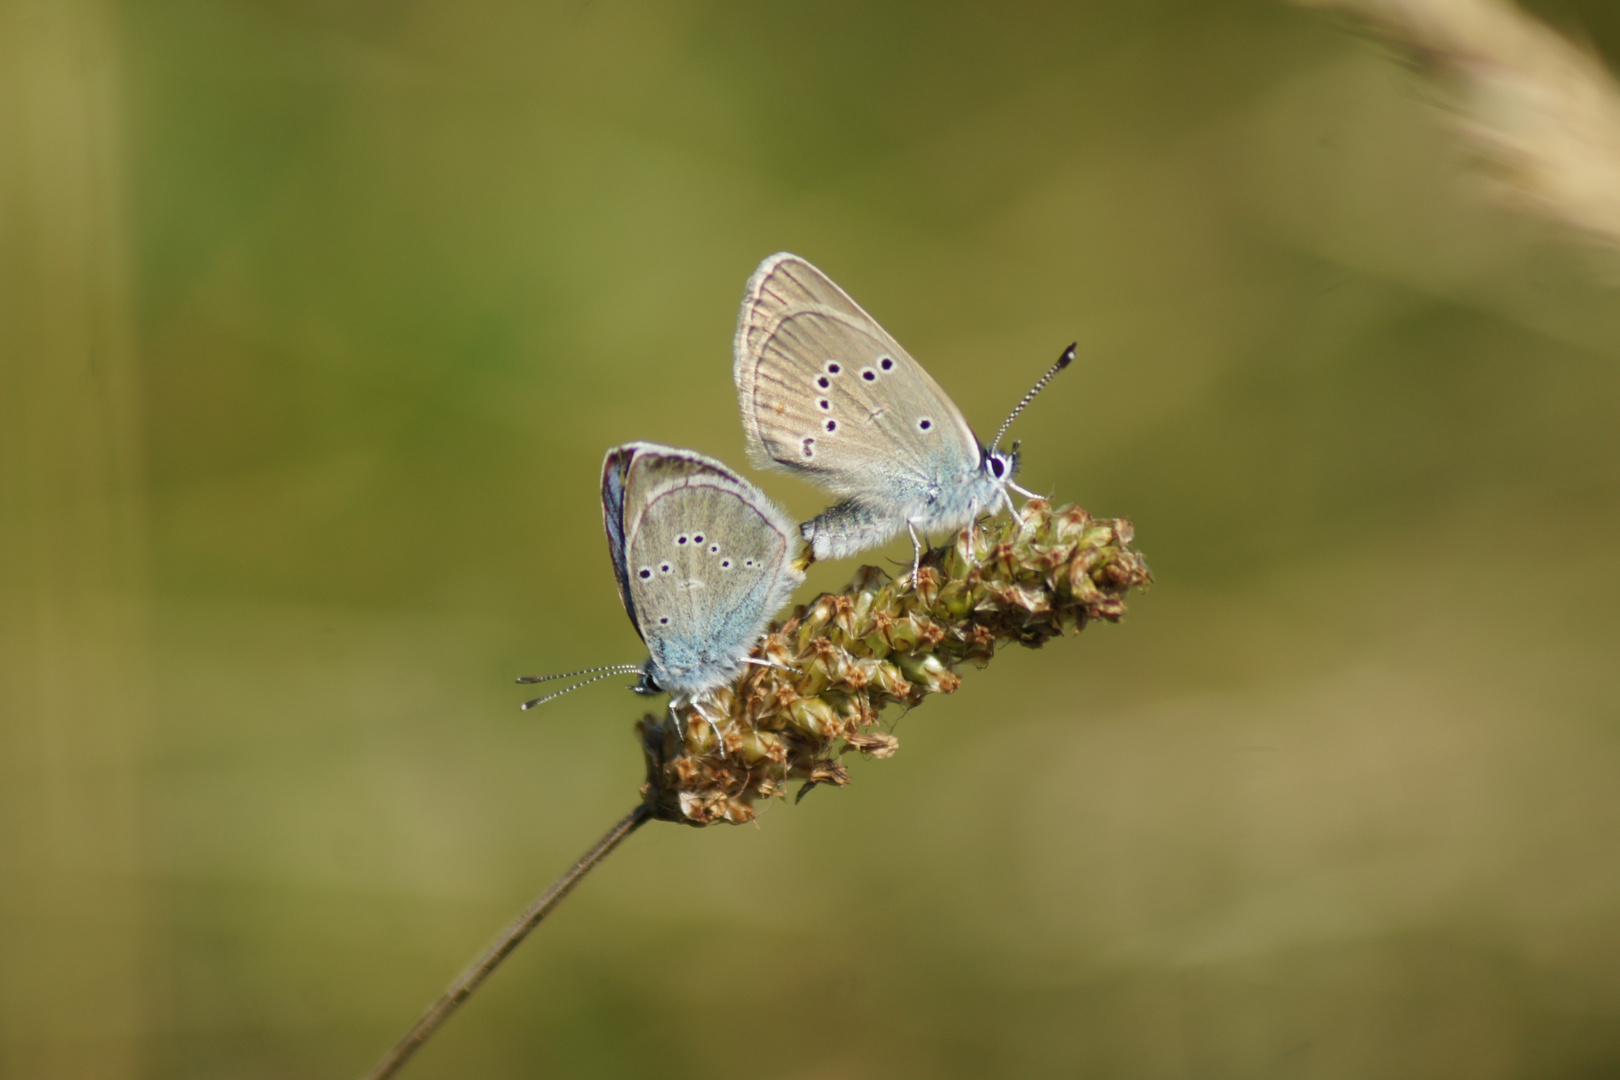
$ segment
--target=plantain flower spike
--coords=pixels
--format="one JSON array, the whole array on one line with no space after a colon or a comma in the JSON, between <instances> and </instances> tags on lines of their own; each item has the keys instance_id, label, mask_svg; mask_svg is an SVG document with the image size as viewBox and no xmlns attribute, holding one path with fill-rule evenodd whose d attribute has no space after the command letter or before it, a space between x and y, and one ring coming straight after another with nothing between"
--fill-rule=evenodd
<instances>
[{"instance_id":1,"label":"plantain flower spike","mask_svg":"<svg viewBox=\"0 0 1620 1080\"><path fill-rule=\"evenodd\" d=\"M1091 620L1119 621L1128 589L1149 585L1152 577L1141 555L1132 548L1133 528L1127 520L1096 520L1077 506L1056 509L1036 498L1014 516L968 526L951 544L924 555L914 588L909 575L897 582L876 567L862 566L844 592L823 594L769 631L754 654L764 664L751 664L735 683L711 693L700 714L689 706L644 718L637 725L648 768L641 794L655 817L697 826L753 821L761 797L782 797L788 784L800 783L799 798L816 785L844 786L851 777L840 759L850 750L883 759L895 753L899 741L882 727L881 713L889 703L912 707L933 693L953 693L962 682L956 670L964 661L983 667L1000 646L1014 643L1033 648L1058 635L1078 633Z\"/></svg>"}]
</instances>

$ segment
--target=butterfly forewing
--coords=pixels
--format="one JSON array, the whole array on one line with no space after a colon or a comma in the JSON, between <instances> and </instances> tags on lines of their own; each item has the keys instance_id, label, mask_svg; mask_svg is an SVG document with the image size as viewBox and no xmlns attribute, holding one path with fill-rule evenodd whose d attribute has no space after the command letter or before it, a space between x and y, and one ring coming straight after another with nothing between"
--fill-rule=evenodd
<instances>
[{"instance_id":1,"label":"butterfly forewing","mask_svg":"<svg viewBox=\"0 0 1620 1080\"><path fill-rule=\"evenodd\" d=\"M919 491L977 466L979 445L961 412L922 367L890 335L824 274L797 256L783 254L767 258L748 285L740 318L734 371L751 456L758 464L803 472L836 494L856 497L870 490L875 480L897 496L896 486Z\"/></svg>"},{"instance_id":2,"label":"butterfly forewing","mask_svg":"<svg viewBox=\"0 0 1620 1080\"><path fill-rule=\"evenodd\" d=\"M738 353L759 353L759 337L767 333L773 320L788 310L819 308L848 316L853 320L869 323L890 346L899 350L899 345L846 293L821 271L797 256L784 252L769 257L763 261L746 286L742 317L739 328Z\"/></svg>"}]
</instances>

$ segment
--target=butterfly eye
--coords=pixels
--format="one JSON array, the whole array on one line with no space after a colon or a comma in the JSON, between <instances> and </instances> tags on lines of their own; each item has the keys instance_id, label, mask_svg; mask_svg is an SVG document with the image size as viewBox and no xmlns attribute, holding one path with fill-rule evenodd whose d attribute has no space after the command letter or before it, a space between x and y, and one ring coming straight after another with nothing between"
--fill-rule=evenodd
<instances>
[{"instance_id":1,"label":"butterfly eye","mask_svg":"<svg viewBox=\"0 0 1620 1080\"><path fill-rule=\"evenodd\" d=\"M930 419L925 417L918 420L918 428L922 431L927 431L931 429L933 425L933 421Z\"/></svg>"},{"instance_id":2,"label":"butterfly eye","mask_svg":"<svg viewBox=\"0 0 1620 1080\"><path fill-rule=\"evenodd\" d=\"M893 369L894 363L893 359L889 357L883 357L880 361L879 365L883 371L888 371Z\"/></svg>"},{"instance_id":3,"label":"butterfly eye","mask_svg":"<svg viewBox=\"0 0 1620 1080\"><path fill-rule=\"evenodd\" d=\"M991 472L994 478L1001 479L1005 473L1005 464L1001 458L992 456L989 462Z\"/></svg>"}]
</instances>

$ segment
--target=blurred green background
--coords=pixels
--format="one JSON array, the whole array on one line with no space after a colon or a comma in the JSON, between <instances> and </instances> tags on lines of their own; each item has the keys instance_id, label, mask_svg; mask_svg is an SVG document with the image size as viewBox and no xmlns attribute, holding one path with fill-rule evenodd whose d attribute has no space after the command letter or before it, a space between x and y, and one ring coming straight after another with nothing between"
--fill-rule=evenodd
<instances>
[{"instance_id":1,"label":"blurred green background","mask_svg":"<svg viewBox=\"0 0 1620 1080\"><path fill-rule=\"evenodd\" d=\"M744 463L728 353L742 285L763 255L789 248L828 270L928 366L984 435L1071 339L1081 359L1020 421L1027 485L1134 523L1159 581L1125 620L1035 652L1014 651L897 724L901 753L748 828L648 826L597 872L411 1065L410 1077L1594 1077L1620 1074L1620 501L1620 311L1616 265L1488 202L1408 74L1330 21L1275 4L1178 0L1133 4L305 2L14 0L2 12L0 239L0 1073L10 1078L359 1076L492 934L637 798L639 702L609 683L524 715L514 677L644 656L617 600L601 534L596 472L606 446L649 438ZM1620 54L1620 17L1595 0L1551 10ZM791 478L754 477L799 516L822 504ZM818 568L799 599L848 579L846 564Z\"/></svg>"}]
</instances>

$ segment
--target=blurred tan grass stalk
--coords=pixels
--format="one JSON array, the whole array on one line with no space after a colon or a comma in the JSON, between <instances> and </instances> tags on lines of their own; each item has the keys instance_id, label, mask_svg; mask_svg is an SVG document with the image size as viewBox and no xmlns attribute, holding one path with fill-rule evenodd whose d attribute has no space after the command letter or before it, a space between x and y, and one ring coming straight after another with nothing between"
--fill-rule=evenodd
<instances>
[{"instance_id":1,"label":"blurred tan grass stalk","mask_svg":"<svg viewBox=\"0 0 1620 1080\"><path fill-rule=\"evenodd\" d=\"M122 193L124 180L115 12L96 0L39 0L0 5L0 838L0 1076L100 1080L148 1075L144 1045L155 998L143 952L149 935L141 852L140 775L145 761L144 508L138 415L140 387L132 335Z\"/></svg>"},{"instance_id":2,"label":"blurred tan grass stalk","mask_svg":"<svg viewBox=\"0 0 1620 1080\"><path fill-rule=\"evenodd\" d=\"M1506 0L1291 0L1299 6L1340 12L1352 18L1378 39L1403 54L1429 81L1465 143L1487 168L1507 202L1561 224L1606 247L1620 247L1620 85L1601 60Z\"/></svg>"}]
</instances>

